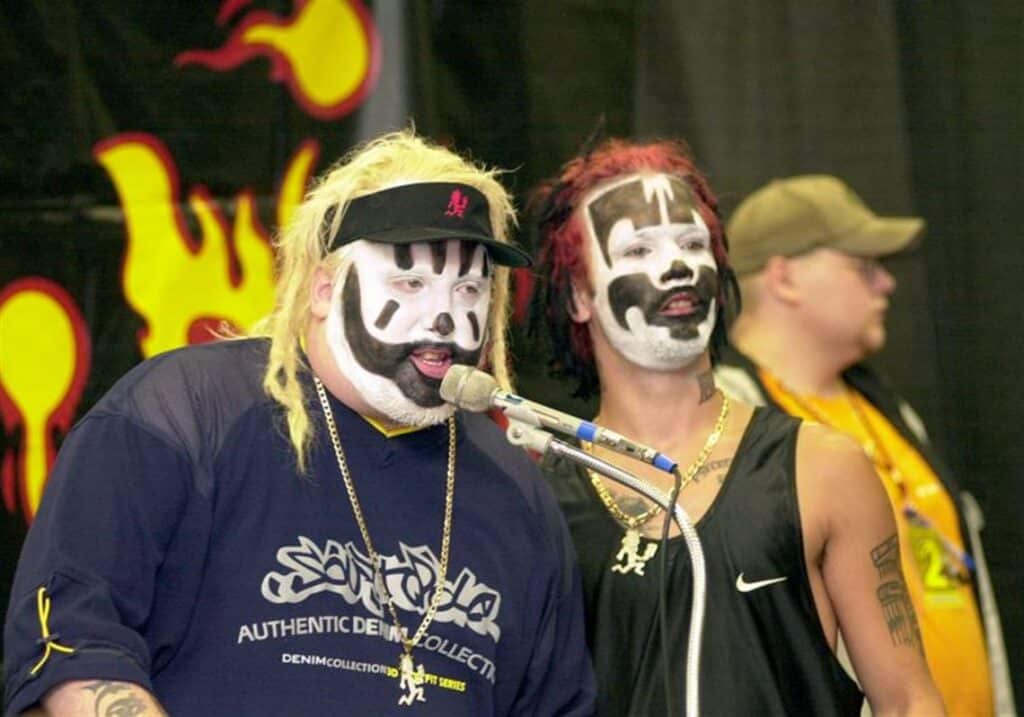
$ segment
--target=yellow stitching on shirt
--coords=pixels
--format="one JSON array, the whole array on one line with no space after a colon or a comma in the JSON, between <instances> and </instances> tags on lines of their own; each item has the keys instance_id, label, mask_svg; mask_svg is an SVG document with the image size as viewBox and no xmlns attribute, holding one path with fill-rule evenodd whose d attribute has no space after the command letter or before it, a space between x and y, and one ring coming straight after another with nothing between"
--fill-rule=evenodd
<instances>
[{"instance_id":1,"label":"yellow stitching on shirt","mask_svg":"<svg viewBox=\"0 0 1024 717\"><path fill-rule=\"evenodd\" d=\"M58 634L51 635L48 626L48 620L51 607L51 599L47 596L45 587L40 587L37 592L37 609L42 635L39 641L45 644L45 651L41 658L30 671L29 675L35 675L45 664L54 650L68 654L76 652L73 648L57 643Z\"/></svg>"}]
</instances>

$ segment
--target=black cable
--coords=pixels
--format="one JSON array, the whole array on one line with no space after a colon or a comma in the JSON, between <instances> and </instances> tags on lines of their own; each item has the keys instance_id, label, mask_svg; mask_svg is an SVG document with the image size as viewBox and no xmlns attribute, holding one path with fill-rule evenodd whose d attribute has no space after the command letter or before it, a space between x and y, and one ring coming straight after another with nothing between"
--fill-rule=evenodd
<instances>
[{"instance_id":1,"label":"black cable","mask_svg":"<svg viewBox=\"0 0 1024 717\"><path fill-rule=\"evenodd\" d=\"M668 598L667 575L668 563L667 558L669 533L675 504L682 487L682 475L677 466L673 468L674 482L663 521L660 540L659 573L659 592L658 605L664 685L665 692L666 714L671 717L675 714L673 709L671 683L672 679L672 671L670 670L669 635L666 607Z\"/></svg>"}]
</instances>

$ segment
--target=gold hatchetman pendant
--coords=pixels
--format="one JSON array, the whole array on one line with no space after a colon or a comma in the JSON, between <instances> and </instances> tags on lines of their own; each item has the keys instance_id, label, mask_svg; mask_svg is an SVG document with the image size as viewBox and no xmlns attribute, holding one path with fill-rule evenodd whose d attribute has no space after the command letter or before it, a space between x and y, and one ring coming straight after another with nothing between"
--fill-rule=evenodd
<instances>
[{"instance_id":1,"label":"gold hatchetman pendant","mask_svg":"<svg viewBox=\"0 0 1024 717\"><path fill-rule=\"evenodd\" d=\"M641 533L635 528L631 527L626 529L622 539L621 545L616 557L619 562L611 567L611 571L623 574L633 573L643 577L647 562L656 554L658 547L657 543L650 542L645 545L643 551L640 550L641 540Z\"/></svg>"},{"instance_id":2,"label":"gold hatchetman pendant","mask_svg":"<svg viewBox=\"0 0 1024 717\"><path fill-rule=\"evenodd\" d=\"M416 702L425 702L424 690L423 685L425 681L425 672L422 663L414 669L413 659L411 654L403 652L400 657L399 669L400 675L400 688L406 692L398 700L398 705L409 706Z\"/></svg>"}]
</instances>

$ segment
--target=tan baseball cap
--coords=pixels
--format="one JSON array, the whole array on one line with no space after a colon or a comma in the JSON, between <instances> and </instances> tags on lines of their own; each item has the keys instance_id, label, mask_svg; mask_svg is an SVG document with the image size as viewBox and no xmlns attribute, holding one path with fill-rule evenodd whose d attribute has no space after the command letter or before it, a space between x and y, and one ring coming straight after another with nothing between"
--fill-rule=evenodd
<instances>
[{"instance_id":1,"label":"tan baseball cap","mask_svg":"<svg viewBox=\"0 0 1024 717\"><path fill-rule=\"evenodd\" d=\"M747 197L732 214L727 226L730 262L738 276L759 271L773 255L792 256L823 247L833 248L855 256L876 257L892 254L906 249L922 232L925 221L916 217L880 217L868 208L857 194L841 180L829 175L803 175L773 181Z\"/></svg>"}]
</instances>

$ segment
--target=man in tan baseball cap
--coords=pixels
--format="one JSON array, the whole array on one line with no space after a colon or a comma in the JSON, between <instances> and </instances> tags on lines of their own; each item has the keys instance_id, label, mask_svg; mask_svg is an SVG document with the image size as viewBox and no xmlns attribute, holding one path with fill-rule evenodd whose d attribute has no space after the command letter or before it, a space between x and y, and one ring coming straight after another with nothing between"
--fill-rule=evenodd
<instances>
[{"instance_id":1,"label":"man in tan baseball cap","mask_svg":"<svg viewBox=\"0 0 1024 717\"><path fill-rule=\"evenodd\" d=\"M918 217L878 217L842 180L826 175L805 175L774 180L745 199L732 216L727 229L730 240L730 257L737 274L741 276L761 270L773 255L791 257L819 248L831 248L853 256L871 258L893 254L907 248L921 233L925 223Z\"/></svg>"},{"instance_id":2,"label":"man in tan baseball cap","mask_svg":"<svg viewBox=\"0 0 1024 717\"><path fill-rule=\"evenodd\" d=\"M918 415L861 361L884 346L886 313L897 282L877 259L905 250L921 235L925 223L918 217L878 217L843 181L828 175L807 175L775 180L743 200L727 224L731 262L739 277L744 307L730 329L731 344L714 370L719 387L751 403L772 405L794 415L836 428L861 445L886 487L896 518L900 558L907 581L905 596L912 603L920 620L920 634L929 666L950 714L993 715L993 693L986 641L974 588L974 565L959 508L960 491L931 446ZM890 610L884 588L878 585L879 610ZM892 623L893 640L900 639L898 625ZM992 621L986 616L990 637Z\"/></svg>"}]
</instances>

